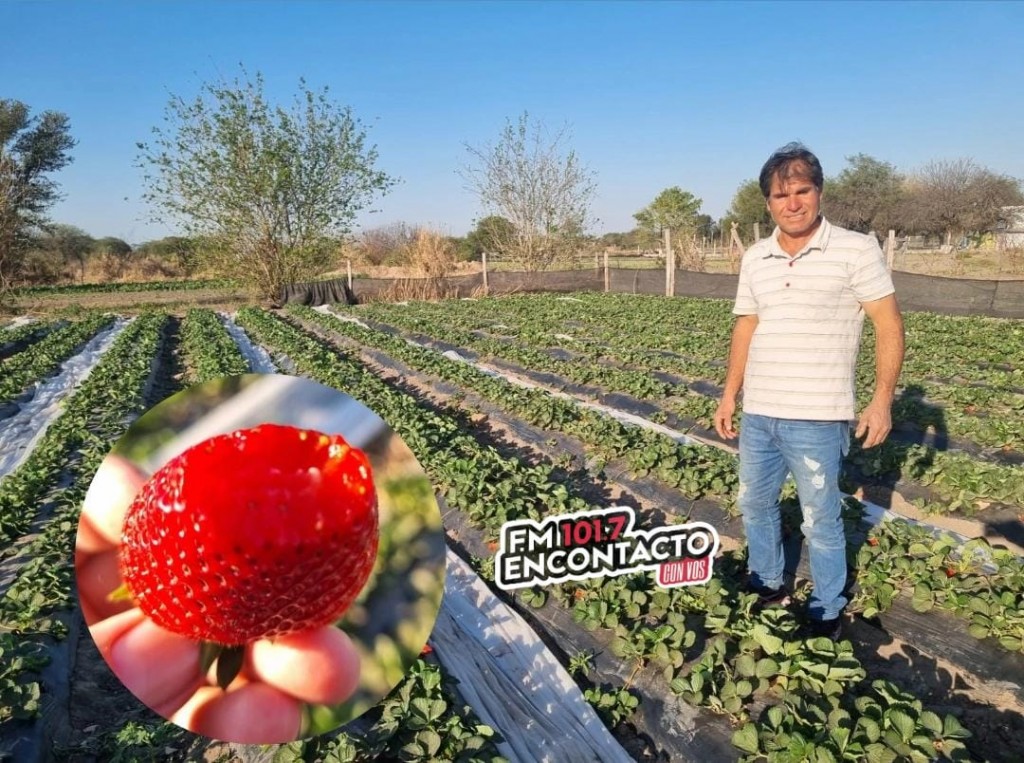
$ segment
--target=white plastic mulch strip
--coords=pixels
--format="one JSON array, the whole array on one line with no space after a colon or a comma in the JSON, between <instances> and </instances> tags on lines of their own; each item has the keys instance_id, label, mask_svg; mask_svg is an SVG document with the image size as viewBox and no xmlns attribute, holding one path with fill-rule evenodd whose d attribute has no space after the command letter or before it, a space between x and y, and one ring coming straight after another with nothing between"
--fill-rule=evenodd
<instances>
[{"instance_id":1,"label":"white plastic mulch strip","mask_svg":"<svg viewBox=\"0 0 1024 763\"><path fill-rule=\"evenodd\" d=\"M648 420L638 415L633 414L608 406L584 400L570 394L550 388L480 362L470 360L455 351L449 350L441 354L448 359L466 363L491 376L501 378L510 383L524 388L540 390L555 397L568 400L578 405L601 413L628 425L640 427L662 434L682 444L715 445L666 426ZM407 340L414 345L430 349L421 344ZM735 449L723 448L734 453Z\"/></svg>"},{"instance_id":2,"label":"white plastic mulch strip","mask_svg":"<svg viewBox=\"0 0 1024 763\"><path fill-rule=\"evenodd\" d=\"M563 763L632 763L632 759L615 740L583 696L578 686L527 623L513 610L499 600L469 566L449 549L443 602L430 640L445 670L459 680L459 691L481 720L501 732L505 740L497 745L501 754L512 761Z\"/></svg>"},{"instance_id":3,"label":"white plastic mulch strip","mask_svg":"<svg viewBox=\"0 0 1024 763\"><path fill-rule=\"evenodd\" d=\"M253 343L243 329L234 322L233 317L221 312L219 315L225 327L247 361L253 373L268 374L278 373L278 369L268 352L262 347Z\"/></svg>"},{"instance_id":4,"label":"white plastic mulch strip","mask_svg":"<svg viewBox=\"0 0 1024 763\"><path fill-rule=\"evenodd\" d=\"M339 314L335 312L327 305L322 305L313 308L314 310L323 314L329 315L338 320L353 323L367 330L372 330L371 327L364 322L355 317ZM408 303L395 303L398 304L403 304L408 305Z\"/></svg>"},{"instance_id":5,"label":"white plastic mulch strip","mask_svg":"<svg viewBox=\"0 0 1024 763\"><path fill-rule=\"evenodd\" d=\"M12 319L10 322L3 326L4 329L12 329L33 323L36 320L30 316L19 316Z\"/></svg>"},{"instance_id":6,"label":"white plastic mulch strip","mask_svg":"<svg viewBox=\"0 0 1024 763\"><path fill-rule=\"evenodd\" d=\"M99 332L75 355L64 362L58 374L38 384L31 399L21 404L17 413L0 421L0 478L5 477L16 469L28 455L50 425L61 414L61 401L87 378L101 356L130 321L119 317L113 325Z\"/></svg>"}]
</instances>

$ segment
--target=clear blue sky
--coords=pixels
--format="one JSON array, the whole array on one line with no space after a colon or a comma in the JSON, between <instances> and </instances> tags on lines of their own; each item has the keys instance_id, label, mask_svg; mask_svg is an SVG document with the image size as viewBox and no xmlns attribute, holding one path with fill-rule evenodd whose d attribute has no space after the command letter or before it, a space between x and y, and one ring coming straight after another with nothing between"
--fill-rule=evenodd
<instances>
[{"instance_id":1,"label":"clear blue sky","mask_svg":"<svg viewBox=\"0 0 1024 763\"><path fill-rule=\"evenodd\" d=\"M203 82L237 75L239 64L264 74L271 97L289 103L301 76L313 87L326 86L367 125L383 169L403 182L376 205L381 211L359 218L363 228L401 220L463 235L481 211L455 170L469 158L464 145L494 142L506 121L525 110L551 127L570 126L577 154L598 175L597 232L630 230L636 213L666 187L678 185L704 200L703 211L717 218L725 212L739 183L754 176L773 148L800 138L820 156L827 175L839 174L848 155L864 152L909 172L932 160L968 157L996 172L1024 178L1024 2L794 2L444 2L70 2L0 2L0 97L25 101L35 113L51 108L69 114L76 145L73 164L55 175L67 197L53 209L53 219L78 226L95 236L118 236L134 244L174 232L147 221L135 148L161 120L169 94L193 98Z\"/></svg>"}]
</instances>

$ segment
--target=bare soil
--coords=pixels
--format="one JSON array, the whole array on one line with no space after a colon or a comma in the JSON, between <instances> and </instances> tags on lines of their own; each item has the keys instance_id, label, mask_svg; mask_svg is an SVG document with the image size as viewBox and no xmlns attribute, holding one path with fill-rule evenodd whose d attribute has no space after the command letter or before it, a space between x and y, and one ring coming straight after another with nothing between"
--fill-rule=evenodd
<instances>
[{"instance_id":1,"label":"bare soil","mask_svg":"<svg viewBox=\"0 0 1024 763\"><path fill-rule=\"evenodd\" d=\"M243 289L210 289L202 290L115 292L64 293L51 295L37 294L19 298L16 307L19 314L43 315L71 309L93 309L132 314L148 308L158 307L183 316L188 309L195 307L233 311L242 306L259 302Z\"/></svg>"}]
</instances>

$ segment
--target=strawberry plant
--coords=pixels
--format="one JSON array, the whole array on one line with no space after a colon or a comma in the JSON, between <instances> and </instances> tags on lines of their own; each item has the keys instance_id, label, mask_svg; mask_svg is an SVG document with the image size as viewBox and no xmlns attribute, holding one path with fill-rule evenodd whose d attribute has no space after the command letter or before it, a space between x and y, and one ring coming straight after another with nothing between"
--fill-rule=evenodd
<instances>
[{"instance_id":1,"label":"strawberry plant","mask_svg":"<svg viewBox=\"0 0 1024 763\"><path fill-rule=\"evenodd\" d=\"M61 363L73 354L91 337L100 330L113 322L113 316L96 314L76 323L72 323L54 331L25 350L2 362L0 380L0 404L12 399L32 383L41 379L55 371Z\"/></svg>"},{"instance_id":2,"label":"strawberry plant","mask_svg":"<svg viewBox=\"0 0 1024 763\"><path fill-rule=\"evenodd\" d=\"M392 760L415 761L442 760L466 763L507 763L497 752L494 743L499 739L494 730L477 719L470 708L456 705L451 685L447 685L439 668L420 659L413 665L406 678L373 713L377 717L367 733L360 735L341 734L333 737L323 736L282 746L274 757L275 763L297 763L310 760L322 760L337 763L353 763L372 760Z\"/></svg>"},{"instance_id":3,"label":"strawberry plant","mask_svg":"<svg viewBox=\"0 0 1024 763\"><path fill-rule=\"evenodd\" d=\"M249 364L214 312L207 309L194 308L188 311L181 325L181 333L182 349L189 372L189 378L191 383L201 383L218 377L242 375L249 372Z\"/></svg>"}]
</instances>

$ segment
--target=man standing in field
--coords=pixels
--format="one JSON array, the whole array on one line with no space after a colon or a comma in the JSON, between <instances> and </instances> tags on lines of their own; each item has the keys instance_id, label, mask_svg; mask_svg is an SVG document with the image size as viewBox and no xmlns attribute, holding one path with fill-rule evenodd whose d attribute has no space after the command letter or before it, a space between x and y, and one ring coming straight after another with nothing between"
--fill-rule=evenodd
<instances>
[{"instance_id":1,"label":"man standing in field","mask_svg":"<svg viewBox=\"0 0 1024 763\"><path fill-rule=\"evenodd\" d=\"M791 143L774 152L762 168L758 183L777 227L770 237L754 244L743 256L734 310L736 314L724 391L714 418L716 431L726 440L737 437L733 422L738 396L743 389L743 416L739 442L740 465L738 497L748 544L749 587L765 606L789 604L783 580L784 564L779 497L787 473L793 474L800 500L813 584L804 630L807 636L840 637L847 568L845 539L838 482L842 461L849 448L851 422L856 419L855 435L866 449L882 443L891 430L891 406L904 352L903 326L891 279L876 239L831 225L819 213L824 176L819 160L800 143ZM876 375L874 396L857 419L855 409L855 368L864 316L871 318L876 331Z\"/></svg>"}]
</instances>

